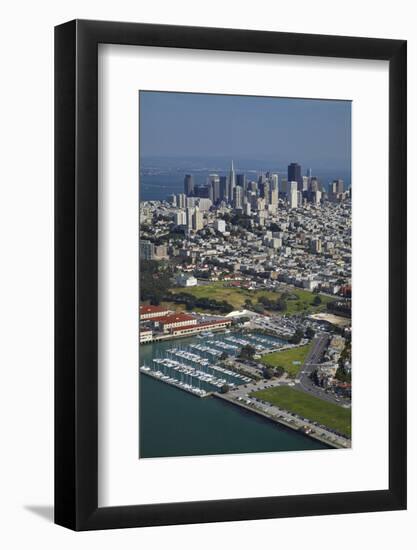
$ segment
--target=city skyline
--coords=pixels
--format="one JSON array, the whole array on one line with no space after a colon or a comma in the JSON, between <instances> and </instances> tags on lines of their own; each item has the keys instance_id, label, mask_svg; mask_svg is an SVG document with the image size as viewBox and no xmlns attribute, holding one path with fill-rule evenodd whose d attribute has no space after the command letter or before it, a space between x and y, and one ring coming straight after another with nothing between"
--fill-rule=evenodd
<instances>
[{"instance_id":1,"label":"city skyline","mask_svg":"<svg viewBox=\"0 0 417 550\"><path fill-rule=\"evenodd\" d=\"M351 102L330 100L201 94L169 92L140 92L140 134L147 137L140 140L140 155L142 160L146 158L197 158L218 159L233 158L239 162L252 159L268 162L274 161L278 165L296 161L302 165L337 167L342 170L351 170Z\"/></svg>"}]
</instances>

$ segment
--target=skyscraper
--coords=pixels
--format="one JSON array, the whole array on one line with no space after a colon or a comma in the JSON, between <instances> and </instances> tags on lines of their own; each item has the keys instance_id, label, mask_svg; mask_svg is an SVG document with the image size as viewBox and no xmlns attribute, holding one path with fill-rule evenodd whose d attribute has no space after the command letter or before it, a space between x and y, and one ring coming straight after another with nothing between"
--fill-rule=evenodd
<instances>
[{"instance_id":1,"label":"skyscraper","mask_svg":"<svg viewBox=\"0 0 417 550\"><path fill-rule=\"evenodd\" d=\"M295 163L291 163L288 167L288 181L296 181L297 183L300 187L301 190L303 188L302 187L301 166L299 164Z\"/></svg>"},{"instance_id":2,"label":"skyscraper","mask_svg":"<svg viewBox=\"0 0 417 550\"><path fill-rule=\"evenodd\" d=\"M235 171L234 168L233 159L231 163L231 168L229 174L229 190L228 194L229 200L232 200L234 195L234 189L236 185Z\"/></svg>"},{"instance_id":3,"label":"skyscraper","mask_svg":"<svg viewBox=\"0 0 417 550\"><path fill-rule=\"evenodd\" d=\"M259 182L258 188L259 187L260 196L265 199L265 202L267 206L269 203L269 188L270 190L269 182L266 178Z\"/></svg>"},{"instance_id":4,"label":"skyscraper","mask_svg":"<svg viewBox=\"0 0 417 550\"><path fill-rule=\"evenodd\" d=\"M288 182L287 191L287 196L290 208L297 208L298 204L298 183L295 181L290 181Z\"/></svg>"},{"instance_id":5,"label":"skyscraper","mask_svg":"<svg viewBox=\"0 0 417 550\"><path fill-rule=\"evenodd\" d=\"M194 193L194 180L192 175L188 174L186 174L184 180L184 193L188 196L192 196Z\"/></svg>"},{"instance_id":6,"label":"skyscraper","mask_svg":"<svg viewBox=\"0 0 417 550\"><path fill-rule=\"evenodd\" d=\"M193 221L194 211L195 209L191 207L187 207L186 212L186 224L188 229L191 230L193 227Z\"/></svg>"},{"instance_id":7,"label":"skyscraper","mask_svg":"<svg viewBox=\"0 0 417 550\"><path fill-rule=\"evenodd\" d=\"M272 180L270 188L270 202L269 200L270 205L275 206L279 205L278 204L278 178L275 179L277 180Z\"/></svg>"},{"instance_id":8,"label":"skyscraper","mask_svg":"<svg viewBox=\"0 0 417 550\"><path fill-rule=\"evenodd\" d=\"M236 177L236 185L242 187L243 190L246 191L247 185L246 179L246 175L244 174L237 174Z\"/></svg>"},{"instance_id":9,"label":"skyscraper","mask_svg":"<svg viewBox=\"0 0 417 550\"><path fill-rule=\"evenodd\" d=\"M221 176L220 179L220 200L228 201L228 180L226 176Z\"/></svg>"},{"instance_id":10,"label":"skyscraper","mask_svg":"<svg viewBox=\"0 0 417 550\"><path fill-rule=\"evenodd\" d=\"M203 227L203 218L199 208L197 206L192 217L192 228L194 231L198 231L202 229Z\"/></svg>"},{"instance_id":11,"label":"skyscraper","mask_svg":"<svg viewBox=\"0 0 417 550\"><path fill-rule=\"evenodd\" d=\"M185 208L186 206L186 195L183 193L181 193L177 195L177 206L180 208Z\"/></svg>"},{"instance_id":12,"label":"skyscraper","mask_svg":"<svg viewBox=\"0 0 417 550\"><path fill-rule=\"evenodd\" d=\"M242 187L238 186L237 185L234 189L233 201L234 203L234 208L239 209L243 208L243 191Z\"/></svg>"},{"instance_id":13,"label":"skyscraper","mask_svg":"<svg viewBox=\"0 0 417 550\"><path fill-rule=\"evenodd\" d=\"M344 192L344 181L342 179L338 179L337 181L336 179L336 192L339 194Z\"/></svg>"},{"instance_id":14,"label":"skyscraper","mask_svg":"<svg viewBox=\"0 0 417 550\"><path fill-rule=\"evenodd\" d=\"M210 174L207 179L207 185L209 188L209 197L215 204L220 198L220 179L218 175L219 174Z\"/></svg>"}]
</instances>

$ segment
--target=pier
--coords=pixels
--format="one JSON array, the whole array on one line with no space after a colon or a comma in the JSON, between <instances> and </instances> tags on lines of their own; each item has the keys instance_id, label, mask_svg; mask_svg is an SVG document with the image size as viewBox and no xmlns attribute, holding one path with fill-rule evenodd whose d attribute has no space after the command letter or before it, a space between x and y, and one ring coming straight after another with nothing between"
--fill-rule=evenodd
<instances>
[{"instance_id":1,"label":"pier","mask_svg":"<svg viewBox=\"0 0 417 550\"><path fill-rule=\"evenodd\" d=\"M170 385L187 392L197 397L204 398L212 395L212 392L208 392L204 390L199 390L199 388L196 388L189 384L182 382L179 380L172 377L165 376L159 371L153 371L149 368L145 366L140 367L140 372L154 378L162 381L169 385Z\"/></svg>"}]
</instances>

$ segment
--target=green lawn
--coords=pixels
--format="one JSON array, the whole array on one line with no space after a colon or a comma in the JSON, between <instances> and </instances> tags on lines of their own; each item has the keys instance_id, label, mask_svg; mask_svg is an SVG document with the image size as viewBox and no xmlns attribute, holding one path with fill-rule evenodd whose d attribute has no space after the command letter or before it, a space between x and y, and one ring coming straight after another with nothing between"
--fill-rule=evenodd
<instances>
[{"instance_id":1,"label":"green lawn","mask_svg":"<svg viewBox=\"0 0 417 550\"><path fill-rule=\"evenodd\" d=\"M250 393L251 396L266 401L290 412L295 413L303 417L329 427L351 438L351 409L340 406L317 398L300 391L287 386L281 386Z\"/></svg>"},{"instance_id":2,"label":"green lawn","mask_svg":"<svg viewBox=\"0 0 417 550\"><path fill-rule=\"evenodd\" d=\"M279 351L268 354L262 356L261 362L267 366L272 367L281 367L292 377L296 377L299 371L302 366L311 346L311 343L306 345L281 351Z\"/></svg>"},{"instance_id":3,"label":"green lawn","mask_svg":"<svg viewBox=\"0 0 417 550\"><path fill-rule=\"evenodd\" d=\"M187 288L177 287L169 289L173 294L186 293L198 298L208 298L220 301L226 300L234 309L241 309L245 308L245 300L249 299L254 305L258 303L259 298L265 297L271 300L277 300L282 293L268 290L247 290L242 288L228 287L224 282L215 282L209 284ZM309 313L318 312L326 310L326 304L334 299L327 296L320 295L322 303L316 307L311 304L316 295L306 290L294 289L287 291L297 299L287 299L287 314L291 314L303 312Z\"/></svg>"}]
</instances>

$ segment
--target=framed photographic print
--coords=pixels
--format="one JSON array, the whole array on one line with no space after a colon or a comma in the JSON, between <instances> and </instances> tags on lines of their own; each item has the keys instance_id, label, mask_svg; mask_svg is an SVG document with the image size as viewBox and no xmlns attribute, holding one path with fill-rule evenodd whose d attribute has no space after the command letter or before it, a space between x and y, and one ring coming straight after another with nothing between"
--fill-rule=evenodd
<instances>
[{"instance_id":1,"label":"framed photographic print","mask_svg":"<svg viewBox=\"0 0 417 550\"><path fill-rule=\"evenodd\" d=\"M406 509L406 41L77 20L55 27L55 184L56 200L55 523L76 530L84 530Z\"/></svg>"}]
</instances>

